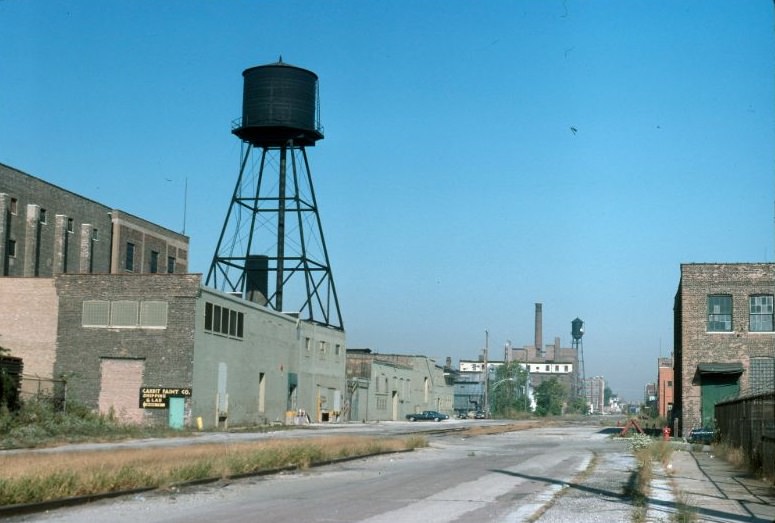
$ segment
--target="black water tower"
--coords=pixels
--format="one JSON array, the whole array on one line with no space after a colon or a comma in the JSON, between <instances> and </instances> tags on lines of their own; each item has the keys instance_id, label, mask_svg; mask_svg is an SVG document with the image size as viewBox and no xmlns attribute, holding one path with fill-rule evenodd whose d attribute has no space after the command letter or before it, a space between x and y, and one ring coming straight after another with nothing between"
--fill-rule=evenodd
<instances>
[{"instance_id":1,"label":"black water tower","mask_svg":"<svg viewBox=\"0 0 775 523\"><path fill-rule=\"evenodd\" d=\"M283 146L291 141L297 146L310 146L323 137L319 123L318 78L316 74L308 70L286 64L281 61L273 64L258 66L247 69L243 72L244 83L243 94L242 116L232 132L243 140L258 147L271 146Z\"/></svg>"},{"instance_id":2,"label":"black water tower","mask_svg":"<svg viewBox=\"0 0 775 523\"><path fill-rule=\"evenodd\" d=\"M305 149L324 137L319 116L318 76L311 71L280 62L248 68L244 72L242 116L233 122L232 131L242 142L240 172L207 278L206 284L283 312L292 313L300 318L336 328L343 328L341 316Z\"/></svg>"}]
</instances>

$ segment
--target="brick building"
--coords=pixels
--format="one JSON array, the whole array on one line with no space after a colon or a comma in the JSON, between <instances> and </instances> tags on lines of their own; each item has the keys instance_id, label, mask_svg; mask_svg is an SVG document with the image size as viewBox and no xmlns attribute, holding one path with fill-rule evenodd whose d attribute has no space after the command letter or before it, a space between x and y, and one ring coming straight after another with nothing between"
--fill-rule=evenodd
<instances>
[{"instance_id":1,"label":"brick building","mask_svg":"<svg viewBox=\"0 0 775 523\"><path fill-rule=\"evenodd\" d=\"M333 420L341 415L346 354L344 331L279 313L245 299L202 286L201 274L188 274L188 238L145 220L82 197L0 163L0 345L24 363L24 382L51 383L67 391L67 398L131 422L181 426L201 420L204 427L232 424L243 425L294 421L294 413L304 411L311 421Z\"/></svg>"},{"instance_id":2,"label":"brick building","mask_svg":"<svg viewBox=\"0 0 775 523\"><path fill-rule=\"evenodd\" d=\"M289 421L289 412L304 410L313 421L334 420L342 410L345 361L344 332L294 318L220 291L201 286L201 274L62 274L49 278L0 278L0 329L6 349L24 361L25 371L66 382L68 398L104 413L111 412L127 422L191 426L200 417L204 427L232 424L246 425ZM143 390L159 390L156 401L143 401Z\"/></svg>"},{"instance_id":3,"label":"brick building","mask_svg":"<svg viewBox=\"0 0 775 523\"><path fill-rule=\"evenodd\" d=\"M686 435L692 427L710 426L714 425L714 407L717 402L743 395L773 390L775 366L775 334L773 316L773 301L775 294L775 263L737 263L733 264L681 264L681 275L674 306L674 349L675 377L673 425L677 435Z\"/></svg>"},{"instance_id":4,"label":"brick building","mask_svg":"<svg viewBox=\"0 0 775 523\"><path fill-rule=\"evenodd\" d=\"M670 417L674 402L674 382L673 357L658 358L657 400L657 412L658 416L667 419Z\"/></svg>"},{"instance_id":5,"label":"brick building","mask_svg":"<svg viewBox=\"0 0 775 523\"><path fill-rule=\"evenodd\" d=\"M513 361L525 363L530 376L530 386L533 390L545 381L555 378L563 385L568 392L569 398L573 399L584 393L578 351L572 347L561 347L560 338L555 336L553 343L543 344L542 309L542 303L535 303L534 326L534 344L518 348L507 346L505 353L505 362L508 363Z\"/></svg>"},{"instance_id":6,"label":"brick building","mask_svg":"<svg viewBox=\"0 0 775 523\"><path fill-rule=\"evenodd\" d=\"M188 237L119 210L108 207L0 163L0 244L1 276L48 277L63 273L184 273L188 271Z\"/></svg>"}]
</instances>

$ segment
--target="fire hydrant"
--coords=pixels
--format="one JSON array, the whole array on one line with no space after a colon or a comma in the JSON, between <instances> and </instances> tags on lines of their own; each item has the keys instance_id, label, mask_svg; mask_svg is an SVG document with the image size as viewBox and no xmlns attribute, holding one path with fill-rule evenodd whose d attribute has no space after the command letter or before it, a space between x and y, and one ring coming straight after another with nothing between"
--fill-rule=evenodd
<instances>
[{"instance_id":1,"label":"fire hydrant","mask_svg":"<svg viewBox=\"0 0 775 523\"><path fill-rule=\"evenodd\" d=\"M671 431L670 427L666 426L662 428L663 440L665 441L669 441L670 439L670 435Z\"/></svg>"}]
</instances>

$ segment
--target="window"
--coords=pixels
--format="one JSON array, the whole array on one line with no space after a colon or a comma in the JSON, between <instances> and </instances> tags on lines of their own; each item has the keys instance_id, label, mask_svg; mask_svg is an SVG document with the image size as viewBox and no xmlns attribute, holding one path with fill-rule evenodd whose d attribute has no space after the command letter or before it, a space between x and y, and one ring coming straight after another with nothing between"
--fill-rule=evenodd
<instances>
[{"instance_id":1,"label":"window","mask_svg":"<svg viewBox=\"0 0 775 523\"><path fill-rule=\"evenodd\" d=\"M174 273L175 271L176 260L175 257L169 256L167 259L167 273Z\"/></svg>"},{"instance_id":2,"label":"window","mask_svg":"<svg viewBox=\"0 0 775 523\"><path fill-rule=\"evenodd\" d=\"M708 297L708 313L707 330L710 332L732 332L732 297L728 295L712 295Z\"/></svg>"},{"instance_id":3,"label":"window","mask_svg":"<svg viewBox=\"0 0 775 523\"><path fill-rule=\"evenodd\" d=\"M244 313L207 302L205 304L205 319L204 328L205 332L224 335L233 338L242 339L244 335Z\"/></svg>"},{"instance_id":4,"label":"window","mask_svg":"<svg viewBox=\"0 0 775 523\"><path fill-rule=\"evenodd\" d=\"M773 331L773 295L749 296L749 330L752 332L769 332Z\"/></svg>"},{"instance_id":5,"label":"window","mask_svg":"<svg viewBox=\"0 0 775 523\"><path fill-rule=\"evenodd\" d=\"M167 323L167 302L161 301L144 301L140 303L140 327L166 327Z\"/></svg>"},{"instance_id":6,"label":"window","mask_svg":"<svg viewBox=\"0 0 775 523\"><path fill-rule=\"evenodd\" d=\"M235 337L233 336L237 336L237 318L238 314L237 311L229 310L229 335Z\"/></svg>"},{"instance_id":7,"label":"window","mask_svg":"<svg viewBox=\"0 0 775 523\"><path fill-rule=\"evenodd\" d=\"M159 252L155 251L151 251L150 268L150 273L156 273L158 272L158 268Z\"/></svg>"},{"instance_id":8,"label":"window","mask_svg":"<svg viewBox=\"0 0 775 523\"><path fill-rule=\"evenodd\" d=\"M134 257L135 245L129 241L126 245L126 252L125 267L127 271L134 271Z\"/></svg>"},{"instance_id":9,"label":"window","mask_svg":"<svg viewBox=\"0 0 775 523\"><path fill-rule=\"evenodd\" d=\"M205 306L205 322L204 331L213 331L213 304L206 301Z\"/></svg>"},{"instance_id":10,"label":"window","mask_svg":"<svg viewBox=\"0 0 775 523\"><path fill-rule=\"evenodd\" d=\"M109 326L110 318L110 301L83 301L82 322L82 326L90 326L105 327Z\"/></svg>"},{"instance_id":11,"label":"window","mask_svg":"<svg viewBox=\"0 0 775 523\"><path fill-rule=\"evenodd\" d=\"M96 228L92 230L92 241L98 241L98 228L97 230Z\"/></svg>"},{"instance_id":12,"label":"window","mask_svg":"<svg viewBox=\"0 0 775 523\"><path fill-rule=\"evenodd\" d=\"M167 328L167 302L161 301L145 301L141 302L128 300L111 302L107 301L94 300L82 302L82 327L101 327L106 328L111 327L134 328Z\"/></svg>"},{"instance_id":13,"label":"window","mask_svg":"<svg viewBox=\"0 0 775 523\"><path fill-rule=\"evenodd\" d=\"M117 301L111 303L110 320L110 325L114 327L136 327L138 324L138 307L139 303L136 301Z\"/></svg>"},{"instance_id":14,"label":"window","mask_svg":"<svg viewBox=\"0 0 775 523\"><path fill-rule=\"evenodd\" d=\"M311 350L311 338L307 337L305 339L305 348L307 352L310 352Z\"/></svg>"},{"instance_id":15,"label":"window","mask_svg":"<svg viewBox=\"0 0 775 523\"><path fill-rule=\"evenodd\" d=\"M341 352L341 345L339 344L335 344L335 349L334 354L337 356L339 356Z\"/></svg>"},{"instance_id":16,"label":"window","mask_svg":"<svg viewBox=\"0 0 775 523\"><path fill-rule=\"evenodd\" d=\"M10 213L14 215L18 215L18 200L15 198L11 198L10 203Z\"/></svg>"},{"instance_id":17,"label":"window","mask_svg":"<svg viewBox=\"0 0 775 523\"><path fill-rule=\"evenodd\" d=\"M46 209L41 208L39 212L39 221L42 225L47 223L47 213Z\"/></svg>"},{"instance_id":18,"label":"window","mask_svg":"<svg viewBox=\"0 0 775 523\"><path fill-rule=\"evenodd\" d=\"M15 257L16 255L16 241L14 240L8 240L7 249L9 258L10 257Z\"/></svg>"},{"instance_id":19,"label":"window","mask_svg":"<svg viewBox=\"0 0 775 523\"><path fill-rule=\"evenodd\" d=\"M752 394L756 394L773 391L773 374L775 371L775 359L768 357L758 357L750 359L749 380Z\"/></svg>"},{"instance_id":20,"label":"window","mask_svg":"<svg viewBox=\"0 0 775 523\"><path fill-rule=\"evenodd\" d=\"M73 218L67 218L67 232L69 233L73 233L74 231L74 222Z\"/></svg>"}]
</instances>

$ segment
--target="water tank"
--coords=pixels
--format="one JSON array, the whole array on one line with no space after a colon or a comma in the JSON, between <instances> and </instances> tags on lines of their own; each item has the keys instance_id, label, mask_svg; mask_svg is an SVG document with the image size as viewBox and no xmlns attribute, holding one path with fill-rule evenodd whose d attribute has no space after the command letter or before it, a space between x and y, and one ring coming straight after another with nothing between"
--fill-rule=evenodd
<instances>
[{"instance_id":1,"label":"water tank","mask_svg":"<svg viewBox=\"0 0 775 523\"><path fill-rule=\"evenodd\" d=\"M295 145L314 145L316 141L323 138L318 119L318 78L316 74L308 70L280 62L254 67L243 70L244 83L242 116L236 123L232 132L243 140L257 146L278 146L285 145L292 140Z\"/></svg>"},{"instance_id":2,"label":"water tank","mask_svg":"<svg viewBox=\"0 0 775 523\"><path fill-rule=\"evenodd\" d=\"M572 321L572 338L575 340L580 340L584 333L584 326L583 328L584 322L578 317Z\"/></svg>"},{"instance_id":3,"label":"water tank","mask_svg":"<svg viewBox=\"0 0 775 523\"><path fill-rule=\"evenodd\" d=\"M246 259L245 263L246 291L246 297L249 301L263 305L267 305L268 287L268 257L263 255L249 255Z\"/></svg>"}]
</instances>

